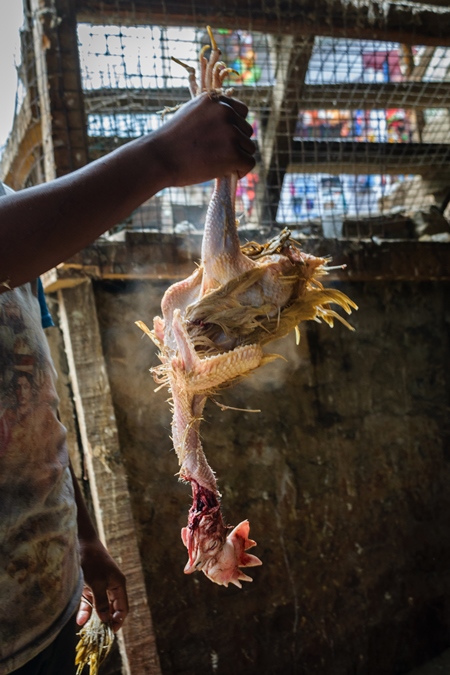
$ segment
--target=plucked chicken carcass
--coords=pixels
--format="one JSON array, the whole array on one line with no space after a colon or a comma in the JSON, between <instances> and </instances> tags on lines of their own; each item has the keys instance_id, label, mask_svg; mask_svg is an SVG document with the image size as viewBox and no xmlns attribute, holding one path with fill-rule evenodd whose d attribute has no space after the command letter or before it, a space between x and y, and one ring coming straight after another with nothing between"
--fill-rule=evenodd
<instances>
[{"instance_id":1,"label":"plucked chicken carcass","mask_svg":"<svg viewBox=\"0 0 450 675\"><path fill-rule=\"evenodd\" d=\"M206 400L221 388L227 387L276 357L263 351L265 344L288 333L306 319L325 320L331 327L335 318L352 327L328 306L333 302L349 313L357 306L340 291L323 288L318 278L327 273L327 260L303 253L286 229L265 245L253 243L240 247L235 214L236 174L217 178L207 214L202 245L201 264L190 277L171 286L162 299L162 317L155 317L152 332L141 322L137 322L159 348L160 365L152 370L157 384L169 387L173 415L172 439L180 464L180 479L191 483L193 499L187 526L182 531L182 539L188 550L189 559L184 571L188 574L200 569L213 582L227 586L230 582L241 588L241 580L252 581L240 568L261 565L260 559L246 552L256 544L249 537L249 524L246 519L230 532L223 520L216 478L206 459L200 439L199 430ZM208 26L211 43L210 60L205 59L203 48L200 55L201 86L196 83L194 69L188 67L191 94L207 91L212 97L222 93L222 83L229 70L220 59L220 51Z\"/></svg>"}]
</instances>

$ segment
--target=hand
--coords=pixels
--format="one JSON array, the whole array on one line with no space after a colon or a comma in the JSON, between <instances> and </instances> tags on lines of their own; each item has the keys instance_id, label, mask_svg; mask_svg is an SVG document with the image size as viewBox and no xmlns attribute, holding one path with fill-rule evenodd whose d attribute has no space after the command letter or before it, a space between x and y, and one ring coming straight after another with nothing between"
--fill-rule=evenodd
<instances>
[{"instance_id":1,"label":"hand","mask_svg":"<svg viewBox=\"0 0 450 675\"><path fill-rule=\"evenodd\" d=\"M95 538L88 541L80 541L81 566L84 574L85 584L79 610L76 619L78 625L83 626L90 617L94 607L100 619L106 623L110 623L114 632L118 631L122 626L128 613L128 604L126 588L126 579L99 539Z\"/></svg>"},{"instance_id":2,"label":"hand","mask_svg":"<svg viewBox=\"0 0 450 675\"><path fill-rule=\"evenodd\" d=\"M252 128L245 118L249 110L244 103L223 95L215 98L204 93L186 104L152 137L156 143L155 149L164 172L166 185L175 186L184 186L203 182L235 172L240 179L254 167L255 145L251 139Z\"/></svg>"}]
</instances>

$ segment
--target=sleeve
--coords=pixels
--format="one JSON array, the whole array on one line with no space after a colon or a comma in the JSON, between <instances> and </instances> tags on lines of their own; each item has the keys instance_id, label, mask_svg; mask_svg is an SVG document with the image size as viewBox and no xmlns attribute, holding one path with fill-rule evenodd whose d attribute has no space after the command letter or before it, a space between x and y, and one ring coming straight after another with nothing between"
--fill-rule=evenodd
<instances>
[{"instance_id":1,"label":"sleeve","mask_svg":"<svg viewBox=\"0 0 450 675\"><path fill-rule=\"evenodd\" d=\"M45 295L41 279L39 278L37 281L37 292L41 313L41 317L42 327L46 328L55 326L51 315L48 309L45 297ZM13 194L15 190L13 190L0 181L0 197L5 196L9 194Z\"/></svg>"},{"instance_id":2,"label":"sleeve","mask_svg":"<svg viewBox=\"0 0 450 675\"><path fill-rule=\"evenodd\" d=\"M37 283L37 287L38 299L41 311L41 317L42 327L46 328L55 326L51 315L48 309L46 301L45 296L44 290L42 282L40 278L38 278Z\"/></svg>"}]
</instances>

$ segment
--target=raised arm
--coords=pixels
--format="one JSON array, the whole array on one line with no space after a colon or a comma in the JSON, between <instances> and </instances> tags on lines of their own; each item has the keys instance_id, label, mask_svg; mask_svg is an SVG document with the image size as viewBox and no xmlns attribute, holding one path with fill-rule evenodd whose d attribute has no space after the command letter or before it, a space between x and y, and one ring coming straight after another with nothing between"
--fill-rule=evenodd
<instances>
[{"instance_id":1,"label":"raised arm","mask_svg":"<svg viewBox=\"0 0 450 675\"><path fill-rule=\"evenodd\" d=\"M235 171L242 176L253 168L255 147L250 138L252 129L246 121L247 109L241 102L225 97L216 100L205 94L187 103L157 131L126 144L108 155L68 175L45 184L24 190L0 199L0 292L5 291L4 280L11 287L19 286L58 264L89 244L105 231L119 222L146 200L165 187L195 184Z\"/></svg>"}]
</instances>

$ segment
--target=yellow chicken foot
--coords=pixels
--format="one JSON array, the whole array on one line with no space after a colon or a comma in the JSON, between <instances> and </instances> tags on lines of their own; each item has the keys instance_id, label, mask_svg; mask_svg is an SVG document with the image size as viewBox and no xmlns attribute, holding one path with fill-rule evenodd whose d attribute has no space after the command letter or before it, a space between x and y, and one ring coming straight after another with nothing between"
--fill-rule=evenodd
<instances>
[{"instance_id":1,"label":"yellow chicken foot","mask_svg":"<svg viewBox=\"0 0 450 675\"><path fill-rule=\"evenodd\" d=\"M241 580L252 580L240 569L262 564L258 558L245 552L256 543L249 538L249 523L245 520L228 534L220 509L220 496L215 475L205 457L200 438L200 426L206 400L218 390L230 386L277 356L263 353L263 345L294 330L298 333L298 323L305 320L322 320L332 326L335 319L352 328L342 317L328 306L333 302L349 314L357 306L343 293L335 289L325 289L319 280L327 271L328 260L303 253L287 228L267 244L250 243L240 247L235 214L236 174L217 178L205 223L200 267L186 279L171 286L165 293L161 303L162 317L155 317L153 332L140 322L140 326L159 348L161 364L152 370L155 381L161 386L169 386L172 407L172 436L180 467L180 478L191 483L193 498L187 525L182 531L182 539L188 550L189 559L185 569L186 574L200 569L212 581L227 586L230 582L239 586ZM206 91L211 96L220 97L224 78L230 71L220 59L220 51L208 26L211 43L209 59L204 56L207 46L200 51L200 83L196 82L194 69L177 61L188 70L191 95Z\"/></svg>"}]
</instances>

